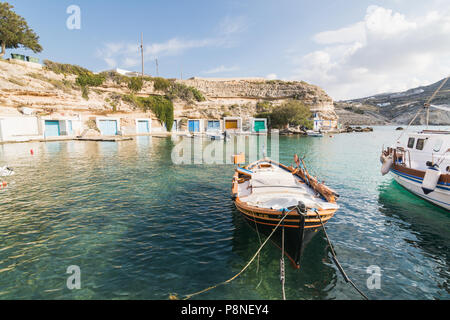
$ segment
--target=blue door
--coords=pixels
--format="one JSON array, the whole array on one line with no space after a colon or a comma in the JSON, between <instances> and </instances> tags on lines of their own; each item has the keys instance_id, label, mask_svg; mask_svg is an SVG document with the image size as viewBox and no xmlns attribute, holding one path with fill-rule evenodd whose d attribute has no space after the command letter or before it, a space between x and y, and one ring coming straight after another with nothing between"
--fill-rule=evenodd
<instances>
[{"instance_id":1,"label":"blue door","mask_svg":"<svg viewBox=\"0 0 450 320\"><path fill-rule=\"evenodd\" d=\"M189 131L192 132L200 132L200 127L199 120L189 120Z\"/></svg>"},{"instance_id":2,"label":"blue door","mask_svg":"<svg viewBox=\"0 0 450 320\"><path fill-rule=\"evenodd\" d=\"M67 123L67 129L68 135L72 135L73 133L73 127L72 120L68 120Z\"/></svg>"},{"instance_id":3,"label":"blue door","mask_svg":"<svg viewBox=\"0 0 450 320\"><path fill-rule=\"evenodd\" d=\"M149 133L150 131L149 125L149 121L145 120L139 120L138 123L138 133Z\"/></svg>"},{"instance_id":4,"label":"blue door","mask_svg":"<svg viewBox=\"0 0 450 320\"><path fill-rule=\"evenodd\" d=\"M210 131L215 131L220 130L220 122L218 121L208 121L208 126L207 130Z\"/></svg>"},{"instance_id":5,"label":"blue door","mask_svg":"<svg viewBox=\"0 0 450 320\"><path fill-rule=\"evenodd\" d=\"M177 120L175 120L173 121L172 132L177 132L178 131L177 124Z\"/></svg>"},{"instance_id":6,"label":"blue door","mask_svg":"<svg viewBox=\"0 0 450 320\"><path fill-rule=\"evenodd\" d=\"M45 137L51 137L60 136L60 128L59 121L47 120L45 122Z\"/></svg>"},{"instance_id":7,"label":"blue door","mask_svg":"<svg viewBox=\"0 0 450 320\"><path fill-rule=\"evenodd\" d=\"M115 120L100 120L99 123L99 128L101 132L102 135L113 136L113 135L117 135L118 131L117 126L117 121Z\"/></svg>"}]
</instances>

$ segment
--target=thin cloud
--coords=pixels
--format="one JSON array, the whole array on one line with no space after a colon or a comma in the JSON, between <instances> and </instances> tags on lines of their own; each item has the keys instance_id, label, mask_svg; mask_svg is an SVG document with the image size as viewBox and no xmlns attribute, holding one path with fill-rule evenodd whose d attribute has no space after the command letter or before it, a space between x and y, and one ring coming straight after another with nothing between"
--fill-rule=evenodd
<instances>
[{"instance_id":1,"label":"thin cloud","mask_svg":"<svg viewBox=\"0 0 450 320\"><path fill-rule=\"evenodd\" d=\"M208 70L201 72L204 74L212 74L227 73L237 71L239 70L239 67L235 66L229 67L222 65L221 66Z\"/></svg>"},{"instance_id":2,"label":"thin cloud","mask_svg":"<svg viewBox=\"0 0 450 320\"><path fill-rule=\"evenodd\" d=\"M448 41L450 32L450 4L446 10L424 12L422 16L412 18L389 9L378 6L369 6L363 20L341 28L318 33L312 39L323 48L304 55L296 55L294 51L289 53L288 58L295 67L290 79L300 79L317 84L322 87L335 99L347 99L373 95L378 93L400 91L437 81L450 73L450 42Z\"/></svg>"},{"instance_id":3,"label":"thin cloud","mask_svg":"<svg viewBox=\"0 0 450 320\"><path fill-rule=\"evenodd\" d=\"M188 50L210 47L215 47L230 48L236 45L237 41L237 35L243 32L247 29L247 25L245 17L233 17L227 16L219 24L216 36L200 39L185 39L178 37L172 38L164 42L158 43L154 43L144 46L144 59L153 59L159 57L180 55ZM140 46L136 43L128 43L118 42L116 43L106 43L96 51L96 56L104 61L111 68L119 66L130 68L139 65L140 61ZM226 70L221 71L226 73Z\"/></svg>"}]
</instances>

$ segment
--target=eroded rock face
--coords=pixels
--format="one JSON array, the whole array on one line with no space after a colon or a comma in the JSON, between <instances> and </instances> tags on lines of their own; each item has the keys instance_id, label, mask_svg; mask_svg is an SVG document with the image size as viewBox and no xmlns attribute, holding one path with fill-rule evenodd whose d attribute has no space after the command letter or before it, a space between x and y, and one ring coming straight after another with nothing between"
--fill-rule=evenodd
<instances>
[{"instance_id":1,"label":"eroded rock face","mask_svg":"<svg viewBox=\"0 0 450 320\"><path fill-rule=\"evenodd\" d=\"M157 118L149 110L146 114L120 97L131 93L125 84L119 85L111 81L106 81L102 86L89 89L89 99L84 99L80 88L75 85L76 76L57 74L46 69L38 70L22 65L0 60L0 114L20 114L19 108L26 107L34 110L38 113L43 111L58 114L74 114L112 116L127 118ZM206 101L200 102L188 102L180 100L174 101L175 113L175 118L220 119L226 116L237 116L247 119L253 117L258 113L257 102L268 101L275 105L281 104L289 99L293 98L301 101L310 107L312 111L319 112L324 119L337 119L332 100L320 87L297 81L269 81L262 79L206 79L194 78L187 80L176 80L179 82L197 89L205 96ZM165 94L154 90L153 82L145 82L143 89L137 94L144 97L150 95Z\"/></svg>"},{"instance_id":2,"label":"eroded rock face","mask_svg":"<svg viewBox=\"0 0 450 320\"><path fill-rule=\"evenodd\" d=\"M334 109L332 99L326 94L324 90L316 86L308 84L304 82L256 79L208 79L195 78L182 81L185 85L194 87L201 91L206 96L211 99L234 99L238 98L267 100L271 101L284 100L294 98L302 101L307 105L316 109L330 110Z\"/></svg>"}]
</instances>

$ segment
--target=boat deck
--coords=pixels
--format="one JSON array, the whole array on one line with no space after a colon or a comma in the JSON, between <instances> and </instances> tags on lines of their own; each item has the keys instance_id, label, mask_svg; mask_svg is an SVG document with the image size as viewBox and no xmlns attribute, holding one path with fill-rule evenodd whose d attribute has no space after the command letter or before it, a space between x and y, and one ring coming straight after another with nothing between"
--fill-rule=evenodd
<instances>
[{"instance_id":1,"label":"boat deck","mask_svg":"<svg viewBox=\"0 0 450 320\"><path fill-rule=\"evenodd\" d=\"M253 171L251 179L240 184L238 188L238 196L242 202L246 203L251 206L268 209L279 210L297 205L299 201L303 201L308 208L315 208L319 210L338 209L338 205L326 201L299 178L286 170L276 165L271 164L270 167L264 167L262 168L256 167L250 171ZM269 165L269 163L262 162L259 164Z\"/></svg>"}]
</instances>

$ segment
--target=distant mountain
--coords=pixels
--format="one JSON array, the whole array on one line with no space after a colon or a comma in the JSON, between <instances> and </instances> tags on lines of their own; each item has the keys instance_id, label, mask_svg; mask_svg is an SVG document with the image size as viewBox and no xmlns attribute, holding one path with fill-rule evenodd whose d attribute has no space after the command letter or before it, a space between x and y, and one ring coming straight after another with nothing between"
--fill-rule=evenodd
<instances>
[{"instance_id":1,"label":"distant mountain","mask_svg":"<svg viewBox=\"0 0 450 320\"><path fill-rule=\"evenodd\" d=\"M338 108L358 114L371 114L377 118L382 118L394 124L408 124L412 119L420 108L423 108L424 104L432 95L445 79L439 81L430 85L413 88L403 92L379 94L364 98L342 101L336 103L336 108ZM439 125L450 125L450 112L430 108L430 124ZM450 79L443 87L432 101L434 105L450 105ZM426 113L422 112L415 121L414 124L426 124Z\"/></svg>"}]
</instances>

